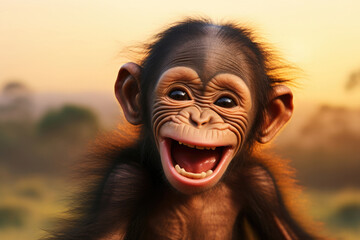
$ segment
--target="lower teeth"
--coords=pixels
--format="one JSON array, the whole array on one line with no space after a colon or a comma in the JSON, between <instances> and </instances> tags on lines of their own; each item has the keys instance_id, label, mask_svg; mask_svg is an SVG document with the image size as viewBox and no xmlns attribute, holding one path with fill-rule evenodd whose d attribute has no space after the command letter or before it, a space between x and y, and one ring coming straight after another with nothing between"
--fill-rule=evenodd
<instances>
[{"instance_id":1,"label":"lower teeth","mask_svg":"<svg viewBox=\"0 0 360 240\"><path fill-rule=\"evenodd\" d=\"M213 172L212 170L208 170L207 172L196 173L188 172L183 168L181 168L177 163L175 166L176 171L183 176L190 178L197 179L201 179L206 177L212 174Z\"/></svg>"}]
</instances>

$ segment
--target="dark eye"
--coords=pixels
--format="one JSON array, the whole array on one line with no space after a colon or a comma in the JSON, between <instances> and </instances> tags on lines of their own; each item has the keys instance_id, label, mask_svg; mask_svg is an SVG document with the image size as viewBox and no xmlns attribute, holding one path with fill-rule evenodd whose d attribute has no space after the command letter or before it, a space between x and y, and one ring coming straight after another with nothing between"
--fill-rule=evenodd
<instances>
[{"instance_id":1,"label":"dark eye","mask_svg":"<svg viewBox=\"0 0 360 240\"><path fill-rule=\"evenodd\" d=\"M184 91L180 89L176 89L172 91L171 91L168 96L173 99L179 101L183 101L188 100L190 99L187 93L187 92Z\"/></svg>"},{"instance_id":2,"label":"dark eye","mask_svg":"<svg viewBox=\"0 0 360 240\"><path fill-rule=\"evenodd\" d=\"M236 106L237 105L233 99L229 97L222 97L217 100L216 99L215 105L217 105L224 108L231 108Z\"/></svg>"}]
</instances>

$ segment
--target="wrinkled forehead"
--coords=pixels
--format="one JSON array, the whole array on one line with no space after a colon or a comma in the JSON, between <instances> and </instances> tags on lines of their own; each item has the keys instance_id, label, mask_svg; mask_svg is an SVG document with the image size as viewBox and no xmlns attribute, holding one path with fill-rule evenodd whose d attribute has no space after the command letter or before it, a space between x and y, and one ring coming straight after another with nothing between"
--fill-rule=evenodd
<instances>
[{"instance_id":1,"label":"wrinkled forehead","mask_svg":"<svg viewBox=\"0 0 360 240\"><path fill-rule=\"evenodd\" d=\"M177 66L182 66L189 67L195 70L204 84L205 85L215 76L222 73L229 73L237 76L244 80L246 84L250 87L250 73L245 53L241 51L238 47L233 44L230 44L216 35L212 35L189 41L186 42L175 49L170 53L168 58L165 62L164 71Z\"/></svg>"}]
</instances>

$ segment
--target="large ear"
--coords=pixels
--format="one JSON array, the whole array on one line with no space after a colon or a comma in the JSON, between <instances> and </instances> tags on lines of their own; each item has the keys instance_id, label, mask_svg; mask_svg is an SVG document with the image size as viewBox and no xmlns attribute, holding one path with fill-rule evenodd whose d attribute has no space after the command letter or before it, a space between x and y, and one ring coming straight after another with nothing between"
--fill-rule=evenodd
<instances>
[{"instance_id":1,"label":"large ear","mask_svg":"<svg viewBox=\"0 0 360 240\"><path fill-rule=\"evenodd\" d=\"M258 141L261 143L266 143L270 141L279 131L283 126L291 117L294 109L293 102L293 95L290 89L283 85L277 85L273 87L273 92L271 95L270 100L265 112L264 121L259 133Z\"/></svg>"},{"instance_id":2,"label":"large ear","mask_svg":"<svg viewBox=\"0 0 360 240\"><path fill-rule=\"evenodd\" d=\"M117 79L115 85L115 95L123 110L125 117L129 123L136 125L141 123L141 117L140 94L140 85L139 80L141 69L141 67L134 63L130 62L125 64L120 68Z\"/></svg>"}]
</instances>

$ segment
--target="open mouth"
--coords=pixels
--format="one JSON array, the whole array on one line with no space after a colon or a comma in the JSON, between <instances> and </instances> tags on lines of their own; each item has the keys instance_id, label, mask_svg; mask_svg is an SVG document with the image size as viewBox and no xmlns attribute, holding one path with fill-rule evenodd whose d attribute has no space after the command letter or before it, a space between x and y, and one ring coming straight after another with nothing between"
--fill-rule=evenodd
<instances>
[{"instance_id":1,"label":"open mouth","mask_svg":"<svg viewBox=\"0 0 360 240\"><path fill-rule=\"evenodd\" d=\"M183 142L170 138L166 138L164 142L168 151L169 160L169 165L180 175L188 179L199 180L209 177L214 174L214 173L222 163L226 157L224 156L228 156L231 146L221 146L207 145L202 143L194 144L187 143Z\"/></svg>"},{"instance_id":2,"label":"open mouth","mask_svg":"<svg viewBox=\"0 0 360 240\"><path fill-rule=\"evenodd\" d=\"M201 179L211 175L217 166L221 159L223 151L225 147L207 146L194 145L185 143L171 139L169 139L171 146L171 157L173 165L176 171L181 175L188 178L197 179Z\"/></svg>"},{"instance_id":3,"label":"open mouth","mask_svg":"<svg viewBox=\"0 0 360 240\"><path fill-rule=\"evenodd\" d=\"M187 138L171 136L164 131L164 135L158 139L159 147L163 169L168 181L178 190L184 193L192 193L208 189L215 185L223 175L232 159L235 151L235 146L229 141L224 141L220 139L204 139L197 136Z\"/></svg>"},{"instance_id":4,"label":"open mouth","mask_svg":"<svg viewBox=\"0 0 360 240\"><path fill-rule=\"evenodd\" d=\"M157 141L163 169L166 177L170 184L176 189L186 194L203 191L210 188L219 182L233 158L238 144L236 135L229 130L225 130L219 134L207 134L206 130L189 128L188 130L177 127L178 125L169 123L161 128Z\"/></svg>"}]
</instances>

